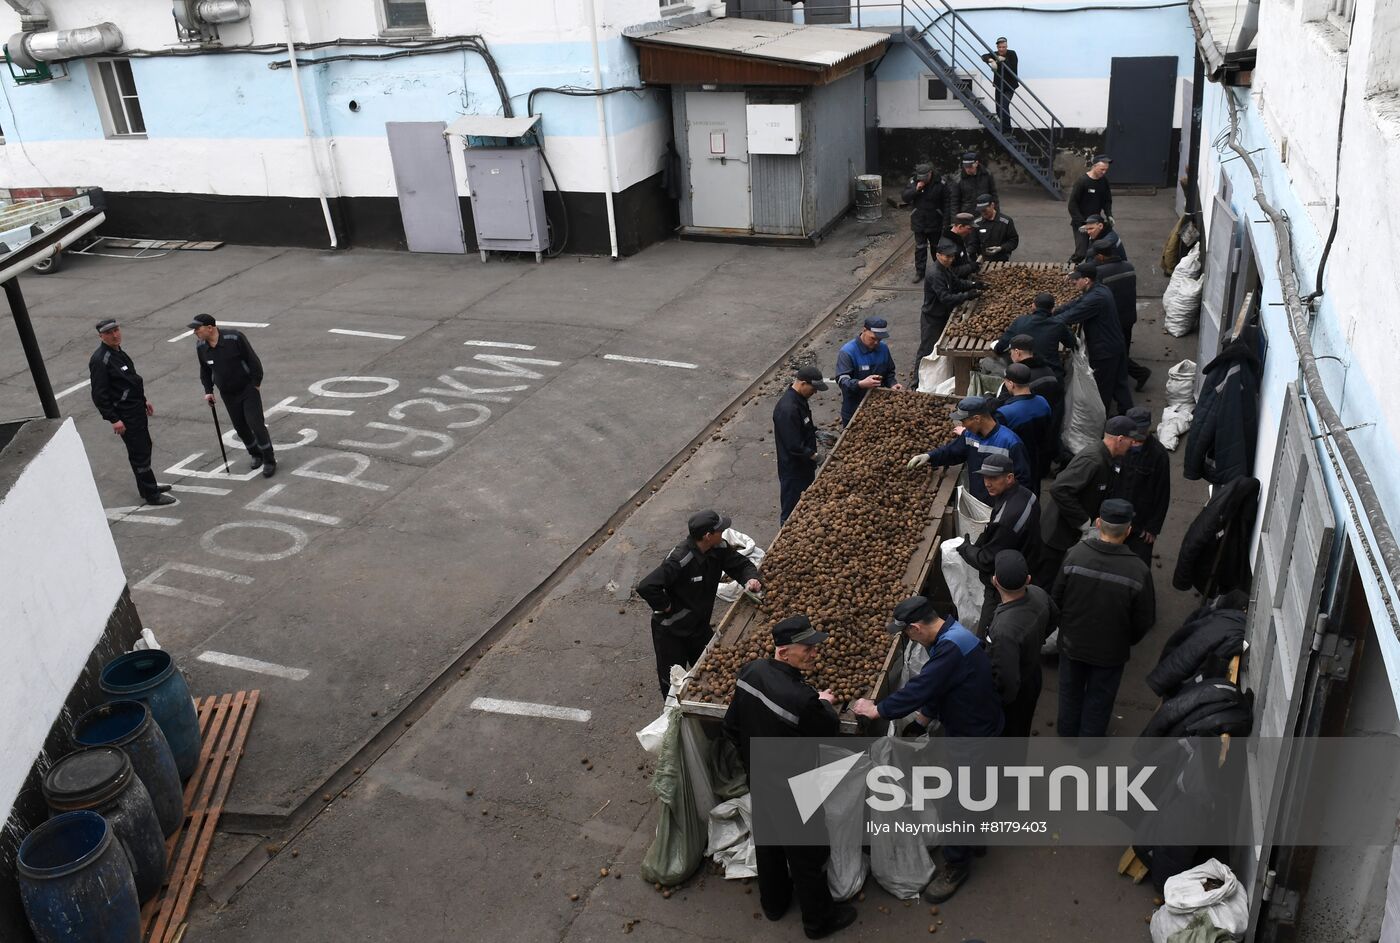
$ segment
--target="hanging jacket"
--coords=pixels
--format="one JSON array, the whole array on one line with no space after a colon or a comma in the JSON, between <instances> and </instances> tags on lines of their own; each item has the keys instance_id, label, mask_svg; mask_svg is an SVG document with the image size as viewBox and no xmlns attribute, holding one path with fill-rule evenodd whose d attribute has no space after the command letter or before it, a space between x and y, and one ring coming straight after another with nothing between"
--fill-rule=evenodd
<instances>
[{"instance_id":1,"label":"hanging jacket","mask_svg":"<svg viewBox=\"0 0 1400 943\"><path fill-rule=\"evenodd\" d=\"M1210 501L1191 524L1183 539L1172 581L1173 587L1179 590L1194 589L1199 592L1223 593L1236 589L1248 589L1251 581L1250 545L1258 506L1260 482L1252 478L1237 478L1216 490Z\"/></svg>"},{"instance_id":2,"label":"hanging jacket","mask_svg":"<svg viewBox=\"0 0 1400 943\"><path fill-rule=\"evenodd\" d=\"M1228 733L1234 736L1248 736L1252 729L1253 715L1253 692L1241 692L1239 688L1225 679L1217 678L1192 683L1182 687L1179 692L1162 703L1143 731L1142 737L1213 737Z\"/></svg>"},{"instance_id":3,"label":"hanging jacket","mask_svg":"<svg viewBox=\"0 0 1400 943\"><path fill-rule=\"evenodd\" d=\"M903 202L913 207L910 218L911 230L917 233L937 234L945 228L944 212L948 198L948 190L941 178L934 175L921 191L917 186L917 179L912 177L902 193Z\"/></svg>"},{"instance_id":4,"label":"hanging jacket","mask_svg":"<svg viewBox=\"0 0 1400 943\"><path fill-rule=\"evenodd\" d=\"M1242 339L1231 343L1204 368L1201 393L1195 407L1185 449L1183 475L1188 480L1203 479L1213 484L1223 484L1238 477L1251 475L1259 418L1259 393L1261 365L1248 340Z\"/></svg>"},{"instance_id":5,"label":"hanging jacket","mask_svg":"<svg viewBox=\"0 0 1400 943\"><path fill-rule=\"evenodd\" d=\"M1185 683L1197 677L1223 677L1227 675L1230 659L1244 651L1246 612L1230 609L1219 610L1206 606L1195 611L1187 620L1165 643L1157 664L1147 677L1147 685L1160 697L1170 697Z\"/></svg>"}]
</instances>

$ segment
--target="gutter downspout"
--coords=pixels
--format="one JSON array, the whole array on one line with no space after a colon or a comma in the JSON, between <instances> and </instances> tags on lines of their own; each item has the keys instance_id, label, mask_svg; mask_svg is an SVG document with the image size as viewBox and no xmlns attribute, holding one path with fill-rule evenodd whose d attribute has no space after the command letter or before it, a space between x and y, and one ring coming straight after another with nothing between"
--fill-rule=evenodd
<instances>
[{"instance_id":1,"label":"gutter downspout","mask_svg":"<svg viewBox=\"0 0 1400 943\"><path fill-rule=\"evenodd\" d=\"M299 110L308 146L308 152L319 192L319 198L330 243L331 250L339 248L338 240L325 191L324 181L316 156L316 144L310 123L303 90L300 80L295 46L292 31L289 7L290 0L283 0L283 20L287 46L291 67L291 73L296 92Z\"/></svg>"},{"instance_id":2,"label":"gutter downspout","mask_svg":"<svg viewBox=\"0 0 1400 943\"><path fill-rule=\"evenodd\" d=\"M600 139L603 146L604 192L610 244L610 254L613 259L619 258L616 220L612 188L613 174L612 145L606 118L603 95L594 95ZM584 4L590 33L591 48L596 90L600 92L606 87L602 77L598 29L595 6L595 0L585 0Z\"/></svg>"}]
</instances>

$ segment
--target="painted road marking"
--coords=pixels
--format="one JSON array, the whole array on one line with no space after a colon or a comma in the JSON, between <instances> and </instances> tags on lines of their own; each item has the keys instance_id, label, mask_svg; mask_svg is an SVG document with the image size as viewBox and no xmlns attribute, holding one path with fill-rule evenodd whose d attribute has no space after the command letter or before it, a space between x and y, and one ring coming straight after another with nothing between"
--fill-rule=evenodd
<instances>
[{"instance_id":1,"label":"painted road marking","mask_svg":"<svg viewBox=\"0 0 1400 943\"><path fill-rule=\"evenodd\" d=\"M481 340L468 340L464 342L464 346L490 347L496 347L521 350L536 350L535 345L505 342Z\"/></svg>"},{"instance_id":2,"label":"painted road marking","mask_svg":"<svg viewBox=\"0 0 1400 943\"><path fill-rule=\"evenodd\" d=\"M310 672L306 669L294 668L250 658L214 651L206 651L197 656L195 660L227 667L299 681L309 676Z\"/></svg>"},{"instance_id":3,"label":"painted road marking","mask_svg":"<svg viewBox=\"0 0 1400 943\"><path fill-rule=\"evenodd\" d=\"M222 599L166 585L159 582L160 578L169 572L178 572L208 579L219 579L241 585L247 585L253 583L255 578L211 567L198 566L177 561L171 561L160 566L133 586L132 590L144 590L161 595L185 600L202 605L218 607L225 603Z\"/></svg>"},{"instance_id":4,"label":"painted road marking","mask_svg":"<svg viewBox=\"0 0 1400 943\"><path fill-rule=\"evenodd\" d=\"M613 354L605 354L602 359L621 362L653 365L691 369L697 369L698 365L694 363L657 359L633 357Z\"/></svg>"},{"instance_id":5,"label":"painted road marking","mask_svg":"<svg viewBox=\"0 0 1400 943\"><path fill-rule=\"evenodd\" d=\"M269 327L269 323L263 322L248 322L226 321L219 321L217 326L226 327L263 328ZM173 343L178 341L193 334L193 330L187 330L167 341Z\"/></svg>"},{"instance_id":6,"label":"painted road marking","mask_svg":"<svg viewBox=\"0 0 1400 943\"><path fill-rule=\"evenodd\" d=\"M591 711L543 704L483 697L478 697L470 704L471 708L483 711L512 715L540 717L586 723L591 719Z\"/></svg>"},{"instance_id":7,"label":"painted road marking","mask_svg":"<svg viewBox=\"0 0 1400 943\"><path fill-rule=\"evenodd\" d=\"M231 489L224 488L182 484L171 484L171 490L176 492L189 493L218 496L225 496L232 493Z\"/></svg>"},{"instance_id":8,"label":"painted road marking","mask_svg":"<svg viewBox=\"0 0 1400 943\"><path fill-rule=\"evenodd\" d=\"M152 506L146 505L136 505L104 509L106 517L112 521L119 521L151 524L161 526L176 526L182 523L181 519L157 516L139 513Z\"/></svg>"},{"instance_id":9,"label":"painted road marking","mask_svg":"<svg viewBox=\"0 0 1400 943\"><path fill-rule=\"evenodd\" d=\"M328 329L328 333L350 336L366 337L370 338L390 340L405 340L405 335L403 335L344 329Z\"/></svg>"},{"instance_id":10,"label":"painted road marking","mask_svg":"<svg viewBox=\"0 0 1400 943\"><path fill-rule=\"evenodd\" d=\"M60 399L85 387L89 386L91 381L89 379L81 382L60 392L55 395L55 399Z\"/></svg>"}]
</instances>

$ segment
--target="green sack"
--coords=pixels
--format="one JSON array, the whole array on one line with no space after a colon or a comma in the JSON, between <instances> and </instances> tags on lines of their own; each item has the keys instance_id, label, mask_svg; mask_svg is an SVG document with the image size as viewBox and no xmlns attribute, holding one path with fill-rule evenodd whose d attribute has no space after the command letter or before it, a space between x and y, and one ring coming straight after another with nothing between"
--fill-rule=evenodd
<instances>
[{"instance_id":1,"label":"green sack","mask_svg":"<svg viewBox=\"0 0 1400 943\"><path fill-rule=\"evenodd\" d=\"M698 811L686 767L680 740L683 719L676 710L672 715L660 748L651 787L662 803L654 839L642 861L641 870L643 878L649 882L672 886L680 884L700 867L708 839L707 824Z\"/></svg>"}]
</instances>

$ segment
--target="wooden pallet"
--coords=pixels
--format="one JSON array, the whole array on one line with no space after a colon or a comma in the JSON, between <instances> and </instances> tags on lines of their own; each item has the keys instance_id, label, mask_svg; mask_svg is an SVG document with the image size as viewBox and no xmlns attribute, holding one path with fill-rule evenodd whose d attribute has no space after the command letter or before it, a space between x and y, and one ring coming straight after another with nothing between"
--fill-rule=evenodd
<instances>
[{"instance_id":1,"label":"wooden pallet","mask_svg":"<svg viewBox=\"0 0 1400 943\"><path fill-rule=\"evenodd\" d=\"M197 707L202 745L197 767L184 792L185 820L180 830L167 840L167 880L159 895L142 907L142 932L145 943L177 943L184 936L186 915L201 878L205 862L246 741L260 694L259 689L207 697L197 702Z\"/></svg>"},{"instance_id":2,"label":"wooden pallet","mask_svg":"<svg viewBox=\"0 0 1400 943\"><path fill-rule=\"evenodd\" d=\"M979 313L983 299L974 299L956 306L950 314L949 320L935 348L939 355L971 358L976 359L993 353L993 346L998 338L988 338L981 336L967 336L960 333L966 320ZM982 272L992 272L1008 269L1018 269L1043 272L1050 274L1065 274L1068 270L1066 265L1061 263L991 262L984 265Z\"/></svg>"}]
</instances>

